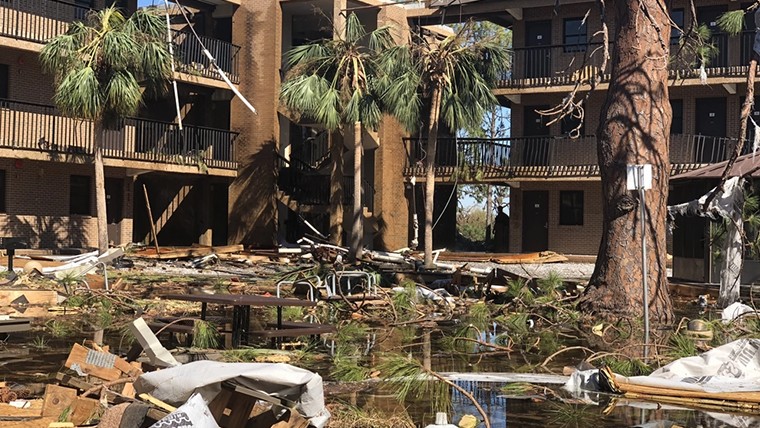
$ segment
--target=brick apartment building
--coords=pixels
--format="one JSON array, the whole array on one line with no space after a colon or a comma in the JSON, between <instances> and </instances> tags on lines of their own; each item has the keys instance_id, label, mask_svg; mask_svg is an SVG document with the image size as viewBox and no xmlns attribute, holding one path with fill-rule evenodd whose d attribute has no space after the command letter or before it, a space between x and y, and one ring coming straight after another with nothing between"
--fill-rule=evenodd
<instances>
[{"instance_id":1,"label":"brick apartment building","mask_svg":"<svg viewBox=\"0 0 760 428\"><path fill-rule=\"evenodd\" d=\"M243 243L264 247L301 238L305 227L301 217L327 233L330 155L324 132L314 125L294 123L280 111L278 97L283 53L296 44L333 36L330 21L340 20L341 14L354 9L368 29L390 22L402 30L406 28L406 9L378 0L183 0L192 24L187 24L173 2L170 8L183 127L180 131L172 96L147 102L136 118L129 118L121 130L109 132L104 153L107 187L109 238L116 244L145 241L151 237L146 192L161 245L174 245ZM84 19L88 12L115 3L128 13L136 9L138 0L5 0L0 2L0 220L1 236L25 237L33 247L93 247L97 242L92 160L92 124L63 117L52 105L53 78L42 73L37 57L46 40L65 32L70 22ZM377 132L365 133L364 192L367 243L390 248L407 246L409 218L401 166L404 160L399 127L388 119ZM256 107L258 114L250 113L204 57L202 47L188 30L191 25L238 90ZM350 205L352 177L347 176L344 204ZM349 149L344 164L352 165Z\"/></svg>"},{"instance_id":2,"label":"brick apartment building","mask_svg":"<svg viewBox=\"0 0 760 428\"><path fill-rule=\"evenodd\" d=\"M161 244L226 243L228 185L235 177L238 164L234 156L237 133L230 130L230 108L231 92L216 72L206 66L199 43L188 35L187 25L175 20L172 31L178 63L176 77L179 83L179 94L184 123L182 131L177 126L172 99L154 101L143 107L137 117L126 120L120 130L108 131L104 149L109 237L116 245L144 240L150 232L144 194L147 189ZM97 244L92 158L93 124L64 117L52 106L53 87L52 76L42 74L38 55L45 41L66 31L70 22L83 19L91 8L101 8L111 1L8 0L0 3L0 213L1 235L27 238L32 247L91 247ZM219 65L238 83L237 47L231 44L231 18L235 1L194 5L193 24L209 50L219 57ZM137 7L137 0L120 0L115 3L129 13Z\"/></svg>"},{"instance_id":3,"label":"brick apartment building","mask_svg":"<svg viewBox=\"0 0 760 428\"><path fill-rule=\"evenodd\" d=\"M601 53L584 60L601 42L600 36L592 37L601 27L600 19L594 2L580 1L562 2L556 9L554 0L463 0L443 9L430 8L409 13L411 18L424 22L460 20L464 18L486 19L511 29L513 38L512 67L495 91L505 105L511 107L511 135L509 139L492 142L487 150L482 141L460 140L456 150L439 156L439 174L445 181L454 164L461 161L463 151L474 154L465 158L478 168L480 180L510 185L510 252L523 252L550 250L571 254L597 254L601 236L601 189L596 157L596 133L611 67L601 71ZM712 42L720 51L706 66L707 83L700 82L698 68L690 59L672 60L670 93L673 116L670 153L673 174L724 160L732 150L739 125L739 115L754 35L754 23L740 36L730 37L717 29L716 18L726 11L740 9L748 4L726 0L705 0L696 3L696 20L712 29ZM683 277L706 281L709 259L705 241L707 226L703 219L678 219L673 238L674 268ZM535 112L559 104L577 79L587 81L602 74L602 85L588 100L580 138L571 139L568 134L579 122L573 118L546 127L548 119ZM671 183L671 203L683 202L700 196L715 183L704 183L685 187ZM667 1L673 21L683 28L693 25L687 0ZM679 35L675 30L670 37L673 51L677 50ZM615 22L608 22L611 39L614 43ZM406 174L419 174L420 170L408 164ZM447 5L451 2L433 1L433 5Z\"/></svg>"},{"instance_id":4,"label":"brick apartment building","mask_svg":"<svg viewBox=\"0 0 760 428\"><path fill-rule=\"evenodd\" d=\"M592 36L600 27L593 2L574 1L555 9L553 0L476 0L455 2L439 0L399 4L382 0L186 0L194 27L234 84L259 111L254 116L208 65L197 42L188 35L185 22L174 15L173 22L184 130L177 129L172 98L148 103L137 116L109 136L105 153L110 237L116 244L145 240L150 234L143 184L148 194L161 245L242 243L264 246L299 239L306 230L304 219L325 233L328 225L330 156L324 131L309 123L296 123L279 107L278 92L283 73L282 56L291 46L334 35L331 21L339 21L343 12L355 11L369 30L388 23L402 30L413 26L447 24L471 18L489 20L513 30L513 66L495 91L502 103L511 108L511 137L497 141L440 139L438 155L437 211L447 207L435 232L436 247L450 245L455 235L455 204L445 204L455 185L477 182L491 182L511 186L510 252L550 250L575 254L596 254L601 234L601 200L595 136L609 70L599 70L600 59L582 60L596 46ZM93 246L96 242L91 154L91 125L62 117L52 106L53 81L42 73L36 57L45 40L64 31L70 21L83 18L89 8L103 7L106 0L8 0L0 2L0 223L5 236L26 236L34 246ZM674 115L671 148L673 171L684 171L725 159L735 133L753 32L732 39L717 32L712 36L721 53L707 65L707 84L700 83L698 72L687 62L673 62L671 94ZM422 146L418 140L406 138L398 124L388 118L377 132L363 134L365 152L363 176L366 244L391 250L410 243L412 208L422 212ZM586 79L600 72L604 76L601 88L589 98L580 139L566 136L575 125L571 119L548 127L536 110L559 103L577 78ZM684 232L705 229L702 220L685 220L673 238L675 260L697 275L705 264L703 235ZM730 0L699 1L697 18L712 27L718 14L743 6ZM691 26L686 0L671 1L673 21ZM677 203L704 190L673 188ZM350 171L352 136L348 135L343 171ZM344 204L350 205L352 176L347 172ZM137 0L119 0L118 5L133 11ZM593 10L584 26L581 21L589 8ZM418 188L409 185L410 177L417 176Z\"/></svg>"}]
</instances>

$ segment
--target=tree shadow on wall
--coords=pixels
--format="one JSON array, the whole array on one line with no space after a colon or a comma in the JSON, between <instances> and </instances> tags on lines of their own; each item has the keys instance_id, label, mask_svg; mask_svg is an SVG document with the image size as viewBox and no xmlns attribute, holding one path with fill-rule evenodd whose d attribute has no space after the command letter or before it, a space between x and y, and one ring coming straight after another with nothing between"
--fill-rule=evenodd
<instances>
[{"instance_id":1,"label":"tree shadow on wall","mask_svg":"<svg viewBox=\"0 0 760 428\"><path fill-rule=\"evenodd\" d=\"M30 248L62 248L66 247L81 248L87 247L87 236L84 219L78 216L25 216L9 215L6 223L2 227L2 236L21 238L25 239Z\"/></svg>"},{"instance_id":2,"label":"tree shadow on wall","mask_svg":"<svg viewBox=\"0 0 760 428\"><path fill-rule=\"evenodd\" d=\"M231 186L231 194L237 193L237 197L231 207L229 217L230 230L229 242L234 243L241 243L261 247L272 247L276 242L276 207L277 159L275 155L277 148L277 141L273 137L261 145L258 151L239 161L241 166L238 172L238 176Z\"/></svg>"}]
</instances>

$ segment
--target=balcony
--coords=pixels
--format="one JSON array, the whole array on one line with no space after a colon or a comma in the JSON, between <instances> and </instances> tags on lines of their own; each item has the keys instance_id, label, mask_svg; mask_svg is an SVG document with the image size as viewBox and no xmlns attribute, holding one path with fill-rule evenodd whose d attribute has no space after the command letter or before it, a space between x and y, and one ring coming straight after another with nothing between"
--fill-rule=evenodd
<instances>
[{"instance_id":1,"label":"balcony","mask_svg":"<svg viewBox=\"0 0 760 428\"><path fill-rule=\"evenodd\" d=\"M291 196L302 205L317 206L330 206L330 176L323 174L305 162L295 158L287 159L278 155L279 164L278 183L279 189ZM353 206L354 176L343 176L342 181L343 192L342 201L343 206ZM372 212L374 207L375 188L368 182L362 179L362 204L368 211Z\"/></svg>"},{"instance_id":2,"label":"balcony","mask_svg":"<svg viewBox=\"0 0 760 428\"><path fill-rule=\"evenodd\" d=\"M48 40L66 32L70 22L83 20L90 11L90 9L59 0L0 0L0 35L37 44L43 44ZM191 75L200 76L222 81L221 76L210 64L204 53L200 43L189 32L172 30L176 57L179 63L178 71ZM204 36L200 36L202 43L215 58L217 63L233 83L239 83L238 58L239 47L227 42Z\"/></svg>"},{"instance_id":3,"label":"balcony","mask_svg":"<svg viewBox=\"0 0 760 428\"><path fill-rule=\"evenodd\" d=\"M498 83L499 88L514 89L573 85L578 81L588 84L599 76L602 82L609 82L610 76L611 64L602 70L602 43L587 43L578 45L560 45L514 48L511 52L511 68ZM716 77L744 79L747 73L755 32L745 32L736 37L730 37L726 34L717 33L712 36L711 43L717 47L720 53L707 64L705 71L708 77ZM695 61L678 58L669 63L669 78L676 79L699 78L699 68ZM672 54L677 50L678 46L671 46Z\"/></svg>"},{"instance_id":4,"label":"balcony","mask_svg":"<svg viewBox=\"0 0 760 428\"><path fill-rule=\"evenodd\" d=\"M181 131L176 124L133 118L127 118L120 129L106 131L103 147L104 159L143 162L233 171L238 168L234 158L234 142L238 134L230 131L185 125ZM92 122L63 117L51 106L0 99L0 148L46 155L50 161L67 161L72 158L93 156L94 128Z\"/></svg>"},{"instance_id":5,"label":"balcony","mask_svg":"<svg viewBox=\"0 0 760 428\"><path fill-rule=\"evenodd\" d=\"M233 83L240 83L238 68L238 53L241 48L233 44L209 37L199 36L202 44L188 31L172 30L175 55L180 63L178 71L193 75L198 75L219 80L223 80L218 72L210 63L203 50L204 45L215 59L217 64Z\"/></svg>"},{"instance_id":6,"label":"balcony","mask_svg":"<svg viewBox=\"0 0 760 428\"><path fill-rule=\"evenodd\" d=\"M599 175L597 160L597 139L593 135L574 139L559 137L534 137L493 139L467 139L439 138L436 154L436 176L457 180L462 183L469 183L524 178L568 178L595 177ZM695 135L671 135L670 156L673 174L695 169L701 166L726 160L735 146L736 139ZM404 144L407 154L404 176L425 176L425 153L426 139L404 138Z\"/></svg>"}]
</instances>

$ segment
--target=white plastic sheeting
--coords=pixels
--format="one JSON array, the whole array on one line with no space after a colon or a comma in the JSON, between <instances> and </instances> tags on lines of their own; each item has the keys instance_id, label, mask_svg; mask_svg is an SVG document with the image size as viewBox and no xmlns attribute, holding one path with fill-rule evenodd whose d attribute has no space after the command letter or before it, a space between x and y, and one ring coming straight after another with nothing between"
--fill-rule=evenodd
<instances>
[{"instance_id":1,"label":"white plastic sheeting","mask_svg":"<svg viewBox=\"0 0 760 428\"><path fill-rule=\"evenodd\" d=\"M199 394L194 394L187 402L165 417L149 427L151 428L220 428L210 411L207 404Z\"/></svg>"},{"instance_id":2,"label":"white plastic sheeting","mask_svg":"<svg viewBox=\"0 0 760 428\"><path fill-rule=\"evenodd\" d=\"M296 408L303 416L310 420L310 424L317 428L325 426L331 414L325 407L322 378L316 373L286 364L274 363L226 363L210 361L198 361L175 367L142 374L133 385L138 393L147 393L172 405L178 405L186 402L195 393L199 393L207 404L221 391L221 383L227 380L233 380L245 387L277 397L287 399L297 403Z\"/></svg>"},{"instance_id":3,"label":"white plastic sheeting","mask_svg":"<svg viewBox=\"0 0 760 428\"><path fill-rule=\"evenodd\" d=\"M723 250L723 266L721 270L721 282L718 306L725 307L739 300L739 290L742 265L743 227L742 214L744 202L744 179L740 177L732 177L725 182L723 191L714 198L705 210L704 204L714 189L696 200L667 207L671 218L677 215L693 215L709 218L713 220L726 219L726 237Z\"/></svg>"}]
</instances>

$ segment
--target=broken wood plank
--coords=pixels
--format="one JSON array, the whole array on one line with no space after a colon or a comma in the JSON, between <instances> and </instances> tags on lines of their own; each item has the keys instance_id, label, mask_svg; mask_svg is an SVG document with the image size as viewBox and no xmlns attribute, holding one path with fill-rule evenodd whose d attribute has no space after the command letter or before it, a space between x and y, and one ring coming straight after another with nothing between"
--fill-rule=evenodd
<instances>
[{"instance_id":1,"label":"broken wood plank","mask_svg":"<svg viewBox=\"0 0 760 428\"><path fill-rule=\"evenodd\" d=\"M46 427L50 424L55 422L58 420L53 417L43 417L39 418L34 418L22 421L4 422L2 424L3 428L35 428Z\"/></svg>"},{"instance_id":2,"label":"broken wood plank","mask_svg":"<svg viewBox=\"0 0 760 428\"><path fill-rule=\"evenodd\" d=\"M13 289L2 289L0 292L0 306L56 306L66 298L59 295L58 291L52 290Z\"/></svg>"},{"instance_id":3,"label":"broken wood plank","mask_svg":"<svg viewBox=\"0 0 760 428\"><path fill-rule=\"evenodd\" d=\"M70 388L54 385L48 385L46 386L42 412L41 411L42 416L49 416L58 419L65 410L65 409L70 408L77 397L77 390Z\"/></svg>"},{"instance_id":4,"label":"broken wood plank","mask_svg":"<svg viewBox=\"0 0 760 428\"><path fill-rule=\"evenodd\" d=\"M120 378L123 372L119 368L115 367L115 360L119 358L112 354L104 353L95 351L75 343L72 348L68 357L65 363L65 367L70 368L76 364L82 372L106 380L115 380Z\"/></svg>"},{"instance_id":5,"label":"broken wood plank","mask_svg":"<svg viewBox=\"0 0 760 428\"><path fill-rule=\"evenodd\" d=\"M232 245L208 247L187 247L183 248L169 247L162 247L159 253L151 249L145 249L138 252L134 253L135 257L164 260L171 259L175 259L201 257L212 254L226 254L240 252L244 251L244 246L240 244L236 245Z\"/></svg>"},{"instance_id":6,"label":"broken wood plank","mask_svg":"<svg viewBox=\"0 0 760 428\"><path fill-rule=\"evenodd\" d=\"M100 406L100 402L95 399L83 397L77 397L72 406L72 411L69 418L70 422L77 426L81 425L89 421L98 413Z\"/></svg>"},{"instance_id":7,"label":"broken wood plank","mask_svg":"<svg viewBox=\"0 0 760 428\"><path fill-rule=\"evenodd\" d=\"M28 400L29 406L25 408L20 408L4 403L0 403L0 417L24 417L29 418L42 416L42 410L44 401L41 399L36 399L34 400Z\"/></svg>"}]
</instances>

